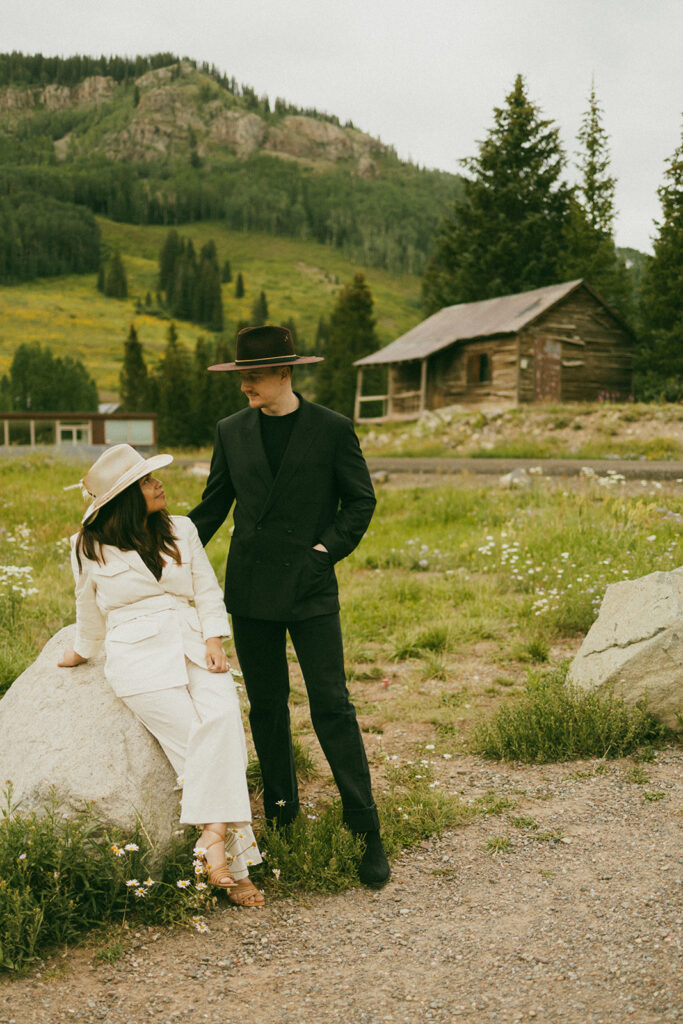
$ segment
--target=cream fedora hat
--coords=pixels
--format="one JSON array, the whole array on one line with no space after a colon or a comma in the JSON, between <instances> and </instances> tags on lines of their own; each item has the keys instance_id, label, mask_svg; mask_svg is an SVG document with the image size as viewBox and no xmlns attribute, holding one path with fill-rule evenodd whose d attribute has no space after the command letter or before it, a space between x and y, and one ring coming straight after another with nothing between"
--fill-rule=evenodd
<instances>
[{"instance_id":1,"label":"cream fedora hat","mask_svg":"<svg viewBox=\"0 0 683 1024\"><path fill-rule=\"evenodd\" d=\"M129 444L117 444L103 452L81 480L80 484L93 500L82 518L82 523L86 523L103 506L132 484L152 472L171 463L173 459L172 455L158 455L145 459Z\"/></svg>"}]
</instances>

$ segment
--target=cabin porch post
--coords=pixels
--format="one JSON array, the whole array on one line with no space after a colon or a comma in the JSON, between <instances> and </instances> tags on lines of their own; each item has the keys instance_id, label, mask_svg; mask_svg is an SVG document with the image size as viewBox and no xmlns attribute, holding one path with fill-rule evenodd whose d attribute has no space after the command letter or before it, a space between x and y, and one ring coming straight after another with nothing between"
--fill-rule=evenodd
<instances>
[{"instance_id":1,"label":"cabin porch post","mask_svg":"<svg viewBox=\"0 0 683 1024\"><path fill-rule=\"evenodd\" d=\"M426 407L426 397L427 375L427 358L423 358L421 364L420 396L419 401L419 411L421 415L424 412Z\"/></svg>"},{"instance_id":2,"label":"cabin porch post","mask_svg":"<svg viewBox=\"0 0 683 1024\"><path fill-rule=\"evenodd\" d=\"M357 367L356 390L354 406L354 421L358 422L360 418L362 386L363 378L363 367Z\"/></svg>"}]
</instances>

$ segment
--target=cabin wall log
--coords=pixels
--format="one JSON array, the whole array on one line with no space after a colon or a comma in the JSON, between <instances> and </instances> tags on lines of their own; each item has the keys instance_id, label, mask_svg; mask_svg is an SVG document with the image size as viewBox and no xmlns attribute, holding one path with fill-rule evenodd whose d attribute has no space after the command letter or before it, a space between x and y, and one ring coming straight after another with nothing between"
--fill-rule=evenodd
<instances>
[{"instance_id":1,"label":"cabin wall log","mask_svg":"<svg viewBox=\"0 0 683 1024\"><path fill-rule=\"evenodd\" d=\"M517 342L515 336L482 338L471 342L462 342L431 356L429 360L427 398L427 408L434 409L455 404L475 406L501 400L515 402L517 389ZM489 356L490 380L482 383L468 381L467 374L468 359L483 355Z\"/></svg>"},{"instance_id":2,"label":"cabin wall log","mask_svg":"<svg viewBox=\"0 0 683 1024\"><path fill-rule=\"evenodd\" d=\"M570 402L594 401L602 394L607 393L625 398L631 394L634 340L627 329L584 287L580 287L517 334L495 335L470 341L458 341L428 357L424 407L429 410L457 404L470 407L515 404L547 400ZM388 365L389 381L386 398L391 397L391 414L384 419L418 418L420 412L421 358ZM491 379L484 382L468 380L468 359L471 373L478 356L488 355ZM536 353L540 360L537 374ZM545 381L546 366L550 377Z\"/></svg>"},{"instance_id":3,"label":"cabin wall log","mask_svg":"<svg viewBox=\"0 0 683 1024\"><path fill-rule=\"evenodd\" d=\"M547 339L561 343L561 379L559 401L595 401L601 393L618 394L625 399L632 391L633 338L622 326L586 289L582 288L567 297L564 301L519 334L519 387L518 398L520 402L533 402L537 400L535 373L535 351L538 342Z\"/></svg>"}]
</instances>

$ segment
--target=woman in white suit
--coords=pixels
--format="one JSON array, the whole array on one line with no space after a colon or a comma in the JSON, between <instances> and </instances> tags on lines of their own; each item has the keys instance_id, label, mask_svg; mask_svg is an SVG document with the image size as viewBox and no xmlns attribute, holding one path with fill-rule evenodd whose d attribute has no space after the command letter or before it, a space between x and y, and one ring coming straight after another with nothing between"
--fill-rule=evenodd
<instances>
[{"instance_id":1,"label":"woman in white suit","mask_svg":"<svg viewBox=\"0 0 683 1024\"><path fill-rule=\"evenodd\" d=\"M81 530L72 539L72 566L76 583L77 628L74 648L64 652L59 666L73 667L94 656L105 643L105 676L115 692L158 740L182 783L181 822L203 827L195 852L205 861L211 883L226 890L231 901L242 906L262 906L264 897L248 878L248 867L262 860L250 825L251 812L246 780L247 754L239 704L221 641L231 633L222 593L191 519L167 514L163 486L151 473L172 461L170 454L145 459L124 443L108 448L80 481L93 499L83 518Z\"/></svg>"}]
</instances>

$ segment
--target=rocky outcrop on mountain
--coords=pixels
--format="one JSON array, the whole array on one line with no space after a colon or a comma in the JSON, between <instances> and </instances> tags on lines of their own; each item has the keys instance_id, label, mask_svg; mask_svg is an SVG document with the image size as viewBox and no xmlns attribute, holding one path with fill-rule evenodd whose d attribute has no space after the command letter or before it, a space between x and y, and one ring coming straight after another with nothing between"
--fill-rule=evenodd
<instances>
[{"instance_id":1,"label":"rocky outcrop on mountain","mask_svg":"<svg viewBox=\"0 0 683 1024\"><path fill-rule=\"evenodd\" d=\"M225 151L244 159L258 152L317 165L345 164L361 178L374 178L379 172L377 159L388 152L382 144L354 128L341 126L321 118L300 114L290 114L277 118L249 109L242 99L221 87L186 61L148 72L136 79L137 100L135 106L130 104L131 83L119 84L111 77L93 76L72 87L54 84L39 88L8 87L0 90L0 116L14 123L40 109L55 112L76 106L95 105L103 108L103 117L108 115L108 103L122 114L116 117L116 127L102 134L92 149L113 161L151 161L166 157L188 157L192 148L204 161ZM54 151L59 161L67 160L73 153L85 153L76 127L72 133L57 140ZM125 99L125 105L116 106L117 98Z\"/></svg>"},{"instance_id":2,"label":"rocky outcrop on mountain","mask_svg":"<svg viewBox=\"0 0 683 1024\"><path fill-rule=\"evenodd\" d=\"M24 113L35 107L36 103L36 99L33 90L27 89L22 89L11 86L0 90L0 114L13 114Z\"/></svg>"},{"instance_id":3,"label":"rocky outcrop on mountain","mask_svg":"<svg viewBox=\"0 0 683 1024\"><path fill-rule=\"evenodd\" d=\"M117 85L113 78L102 76L92 76L73 87L51 84L41 89L22 89L11 86L0 90L0 113L17 114L41 107L49 111L56 111L70 107L104 103L110 99Z\"/></svg>"},{"instance_id":4,"label":"rocky outcrop on mountain","mask_svg":"<svg viewBox=\"0 0 683 1024\"><path fill-rule=\"evenodd\" d=\"M235 110L223 110L212 120L209 126L209 139L216 144L229 147L240 157L246 157L261 148L266 134L266 127L264 121L256 115ZM206 143L199 150L205 152L207 148Z\"/></svg>"},{"instance_id":5,"label":"rocky outcrop on mountain","mask_svg":"<svg viewBox=\"0 0 683 1024\"><path fill-rule=\"evenodd\" d=\"M310 160L324 160L332 162L356 159L367 155L372 145L376 145L372 139L352 129L345 129L333 124L300 115L289 115L269 129L265 149L277 154L284 153L299 158Z\"/></svg>"}]
</instances>

